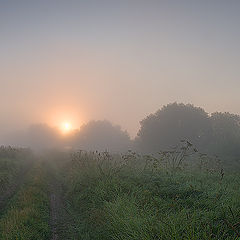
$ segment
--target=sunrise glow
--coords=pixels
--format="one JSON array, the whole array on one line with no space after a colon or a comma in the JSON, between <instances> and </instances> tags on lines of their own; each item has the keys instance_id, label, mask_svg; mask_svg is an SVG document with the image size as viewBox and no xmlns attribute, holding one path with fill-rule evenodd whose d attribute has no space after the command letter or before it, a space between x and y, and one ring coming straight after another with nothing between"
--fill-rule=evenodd
<instances>
[{"instance_id":1,"label":"sunrise glow","mask_svg":"<svg viewBox=\"0 0 240 240\"><path fill-rule=\"evenodd\" d=\"M65 123L62 123L61 129L64 134L67 133L68 133L72 130L72 126L71 123L67 122L63 122Z\"/></svg>"}]
</instances>

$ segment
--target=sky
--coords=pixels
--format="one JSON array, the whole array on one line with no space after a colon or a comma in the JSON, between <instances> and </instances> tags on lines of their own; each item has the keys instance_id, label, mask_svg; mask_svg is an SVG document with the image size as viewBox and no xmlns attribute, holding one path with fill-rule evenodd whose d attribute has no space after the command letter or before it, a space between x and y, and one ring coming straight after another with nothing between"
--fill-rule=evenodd
<instances>
[{"instance_id":1,"label":"sky","mask_svg":"<svg viewBox=\"0 0 240 240\"><path fill-rule=\"evenodd\" d=\"M127 0L64 0L28 0L0 0L0 132L4 133L11 130L20 129L34 123L44 123L58 127L65 122L71 123L72 127L77 128L93 119L100 120L106 119L120 125L134 137L139 129L139 121L168 103L177 102L190 103L202 107L208 112L225 111L240 114L239 80L240 72L240 1L234 0Z\"/></svg>"}]
</instances>

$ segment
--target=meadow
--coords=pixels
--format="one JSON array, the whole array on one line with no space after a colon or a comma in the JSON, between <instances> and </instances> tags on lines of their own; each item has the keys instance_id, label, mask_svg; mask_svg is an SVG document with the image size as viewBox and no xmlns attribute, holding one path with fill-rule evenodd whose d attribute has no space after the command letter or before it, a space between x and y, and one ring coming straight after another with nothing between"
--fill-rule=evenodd
<instances>
[{"instance_id":1,"label":"meadow","mask_svg":"<svg viewBox=\"0 0 240 240\"><path fill-rule=\"evenodd\" d=\"M31 163L33 159L33 157L31 153L28 149L18 149L10 147L2 147L4 146L0 147L0 208L4 205L5 201L11 196L23 180L25 174L31 165Z\"/></svg>"},{"instance_id":2,"label":"meadow","mask_svg":"<svg viewBox=\"0 0 240 240\"><path fill-rule=\"evenodd\" d=\"M24 181L11 197L6 205L0 211L0 239L9 240L18 239L22 240L43 239L125 240L130 239L136 240L179 239L220 239L235 240L240 239L240 193L239 189L240 181L240 174L232 171L225 171L219 161L204 155L197 159L191 156L190 146L186 145L178 152L160 152L158 156L147 155L143 156L130 151L124 155L112 154L105 152L87 152L83 151L73 152L50 152L37 158L33 158ZM16 160L8 158L8 164L14 164ZM18 164L13 168L18 171Z\"/></svg>"},{"instance_id":3,"label":"meadow","mask_svg":"<svg viewBox=\"0 0 240 240\"><path fill-rule=\"evenodd\" d=\"M240 175L227 173L225 174L221 171L206 168L191 170L184 169L180 170L166 168L164 163L153 158L149 161L149 156L145 159L133 153L123 156L122 162L106 153L87 153L81 152L68 164L68 168L64 167L66 193L76 224L78 231L78 239L137 239L234 239L239 239L240 220L240 193L239 189Z\"/></svg>"}]
</instances>

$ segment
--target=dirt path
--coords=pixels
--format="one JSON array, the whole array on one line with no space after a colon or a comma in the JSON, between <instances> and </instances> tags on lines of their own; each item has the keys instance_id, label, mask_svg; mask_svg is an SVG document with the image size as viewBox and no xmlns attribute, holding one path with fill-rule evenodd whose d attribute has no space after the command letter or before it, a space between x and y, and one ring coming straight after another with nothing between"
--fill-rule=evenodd
<instances>
[{"instance_id":1,"label":"dirt path","mask_svg":"<svg viewBox=\"0 0 240 240\"><path fill-rule=\"evenodd\" d=\"M51 190L50 196L51 218L50 222L52 233L51 240L74 240L78 239L73 229L74 229L74 222L71 216L68 212L67 210L66 203L63 196L63 188L61 182L55 177L54 176L50 186L50 192Z\"/></svg>"},{"instance_id":2,"label":"dirt path","mask_svg":"<svg viewBox=\"0 0 240 240\"><path fill-rule=\"evenodd\" d=\"M52 193L50 197L51 211L51 218L52 234L52 238L50 239L55 240L59 239L58 238L57 229L57 224L58 216L57 218L58 210L58 200L56 196L56 194Z\"/></svg>"},{"instance_id":3,"label":"dirt path","mask_svg":"<svg viewBox=\"0 0 240 240\"><path fill-rule=\"evenodd\" d=\"M51 216L50 226L51 224L52 235L51 240L57 240L59 239L58 232L58 227L60 216L61 218L60 210L62 206L61 195L61 187L60 185L55 178L54 178L51 184L50 189L51 192L50 197Z\"/></svg>"}]
</instances>

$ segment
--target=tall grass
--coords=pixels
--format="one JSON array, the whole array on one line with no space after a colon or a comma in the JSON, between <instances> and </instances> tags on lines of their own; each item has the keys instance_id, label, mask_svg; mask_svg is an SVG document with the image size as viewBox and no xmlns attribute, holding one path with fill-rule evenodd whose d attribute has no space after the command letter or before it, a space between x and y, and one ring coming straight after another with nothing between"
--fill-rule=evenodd
<instances>
[{"instance_id":1,"label":"tall grass","mask_svg":"<svg viewBox=\"0 0 240 240\"><path fill-rule=\"evenodd\" d=\"M173 175L173 168L166 167L162 160L155 157L147 156L143 157L131 152L123 156L112 156L108 153L88 153L80 151L72 156L72 160L64 167L66 197L69 202L69 209L75 217L76 228L78 229L78 239L120 240L178 239L220 239L224 240L240 239L240 200L240 193L239 189L240 179L240 174L227 174L223 175L223 171L218 168L209 170L205 160L204 165L191 171L189 169L179 168L179 164L174 165L175 170Z\"/></svg>"},{"instance_id":2,"label":"tall grass","mask_svg":"<svg viewBox=\"0 0 240 240\"><path fill-rule=\"evenodd\" d=\"M6 147L2 146L0 148L0 195L3 195L5 191L7 191L11 185L15 183L15 181L18 176L23 174L25 170L29 167L33 158L33 156L31 152L27 149L18 149L10 147Z\"/></svg>"},{"instance_id":3,"label":"tall grass","mask_svg":"<svg viewBox=\"0 0 240 240\"><path fill-rule=\"evenodd\" d=\"M0 222L0 239L7 240L29 240L33 239L42 240L49 239L50 233L49 224L49 207L48 184L48 174L46 168L43 164L38 164L31 171L28 177L28 180L10 203L8 208L5 212L1 217Z\"/></svg>"}]
</instances>

